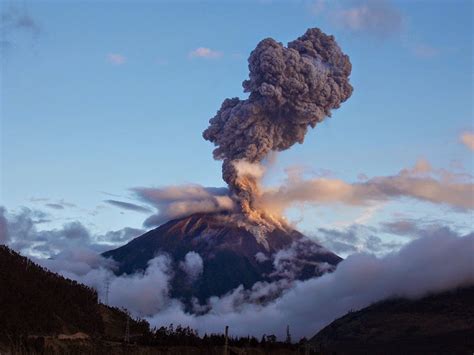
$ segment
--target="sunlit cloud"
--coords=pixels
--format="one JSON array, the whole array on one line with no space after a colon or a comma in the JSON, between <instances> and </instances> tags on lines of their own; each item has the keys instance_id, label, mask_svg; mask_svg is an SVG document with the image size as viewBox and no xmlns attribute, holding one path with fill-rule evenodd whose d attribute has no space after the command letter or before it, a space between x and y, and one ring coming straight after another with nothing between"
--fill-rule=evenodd
<instances>
[{"instance_id":1,"label":"sunlit cloud","mask_svg":"<svg viewBox=\"0 0 474 355\"><path fill-rule=\"evenodd\" d=\"M474 150L474 133L472 132L463 132L460 137L461 142L469 149L472 150Z\"/></svg>"}]
</instances>

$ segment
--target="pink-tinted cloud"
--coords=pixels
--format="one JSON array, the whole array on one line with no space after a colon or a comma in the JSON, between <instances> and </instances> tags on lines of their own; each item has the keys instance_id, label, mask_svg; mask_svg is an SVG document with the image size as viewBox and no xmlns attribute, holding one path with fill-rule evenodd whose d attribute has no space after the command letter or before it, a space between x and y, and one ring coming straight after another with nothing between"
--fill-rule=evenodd
<instances>
[{"instance_id":1,"label":"pink-tinted cloud","mask_svg":"<svg viewBox=\"0 0 474 355\"><path fill-rule=\"evenodd\" d=\"M126 57L121 54L115 53L109 53L107 56L107 61L112 64L115 65L121 65L125 64L127 60Z\"/></svg>"},{"instance_id":2,"label":"pink-tinted cloud","mask_svg":"<svg viewBox=\"0 0 474 355\"><path fill-rule=\"evenodd\" d=\"M474 209L474 185L470 176L455 174L442 169L434 170L426 160L419 160L414 167L403 169L397 175L374 177L367 180L354 183L349 183L335 178L324 178L306 179L297 175L289 176L286 182L280 187L267 189L263 194L260 202L263 208L281 214L286 208L299 203L325 204L330 203L340 203L350 205L369 205L374 202L391 200L399 198L411 198L437 204L443 204L456 209Z\"/></svg>"},{"instance_id":3,"label":"pink-tinted cloud","mask_svg":"<svg viewBox=\"0 0 474 355\"><path fill-rule=\"evenodd\" d=\"M474 151L474 132L463 132L461 135L460 139L463 144L469 149Z\"/></svg>"},{"instance_id":4,"label":"pink-tinted cloud","mask_svg":"<svg viewBox=\"0 0 474 355\"><path fill-rule=\"evenodd\" d=\"M205 212L210 213L214 212L232 210L234 206L226 188L212 188L195 185L185 185L171 186L160 188L136 188L132 189L136 194L139 199L157 208L158 212L148 218L144 223L145 226L155 226L172 219L178 218L200 212Z\"/></svg>"}]
</instances>

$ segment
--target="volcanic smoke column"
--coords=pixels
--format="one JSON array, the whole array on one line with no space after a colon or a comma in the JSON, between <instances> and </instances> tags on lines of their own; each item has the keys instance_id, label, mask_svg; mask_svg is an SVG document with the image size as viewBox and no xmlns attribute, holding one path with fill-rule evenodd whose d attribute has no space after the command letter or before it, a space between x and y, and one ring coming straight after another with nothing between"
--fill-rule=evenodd
<instances>
[{"instance_id":1,"label":"volcanic smoke column","mask_svg":"<svg viewBox=\"0 0 474 355\"><path fill-rule=\"evenodd\" d=\"M343 53L332 36L327 35L317 28L307 30L304 35L284 46L271 38L263 39L252 52L249 58L249 79L243 82L244 91L249 93L248 99L244 100L237 98L225 99L216 115L209 122L209 126L203 133L204 138L214 143L216 147L213 153L215 159L223 160L223 179L227 182L235 200L247 216L258 214L256 203L259 181L258 176L244 171L251 171L248 167L260 162L272 151L281 151L287 149L296 143L302 143L309 126L313 128L327 117L331 116L331 110L339 108L341 103L350 97L353 89L349 82L351 64L348 56ZM242 164L248 168L241 169Z\"/></svg>"}]
</instances>

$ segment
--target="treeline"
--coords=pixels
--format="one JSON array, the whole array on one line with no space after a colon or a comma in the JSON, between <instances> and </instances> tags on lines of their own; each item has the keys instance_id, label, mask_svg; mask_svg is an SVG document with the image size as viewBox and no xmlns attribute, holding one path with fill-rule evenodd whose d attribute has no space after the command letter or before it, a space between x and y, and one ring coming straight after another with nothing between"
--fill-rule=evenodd
<instances>
[{"instance_id":1,"label":"treeline","mask_svg":"<svg viewBox=\"0 0 474 355\"><path fill-rule=\"evenodd\" d=\"M220 346L224 346L226 341L224 334L206 334L199 336L198 332L192 328L179 325L175 326L172 324L167 327L163 326L159 328L155 328L146 333L142 334L138 337L132 337L131 341L140 345L157 346L188 346L200 348L204 348ZM300 340L299 344L293 344L288 341L282 342L277 340L276 335L264 335L259 339L253 336L241 337L235 337L229 336L227 342L229 347L249 348L282 349L280 348L293 349L297 349L302 344L306 344L306 339Z\"/></svg>"},{"instance_id":2,"label":"treeline","mask_svg":"<svg viewBox=\"0 0 474 355\"><path fill-rule=\"evenodd\" d=\"M75 281L67 279L36 264L5 246L0 246L0 337L4 340L13 339L33 334L38 335L45 335L63 333L70 333L80 331L94 336L103 333L103 323L98 308L98 296L96 291Z\"/></svg>"}]
</instances>

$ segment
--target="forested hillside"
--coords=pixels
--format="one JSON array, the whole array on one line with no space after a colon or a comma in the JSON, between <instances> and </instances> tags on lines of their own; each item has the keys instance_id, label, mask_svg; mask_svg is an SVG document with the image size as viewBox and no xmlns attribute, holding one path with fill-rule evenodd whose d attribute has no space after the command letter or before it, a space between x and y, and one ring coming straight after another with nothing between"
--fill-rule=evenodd
<instances>
[{"instance_id":1,"label":"forested hillside","mask_svg":"<svg viewBox=\"0 0 474 355\"><path fill-rule=\"evenodd\" d=\"M0 338L13 338L23 335L34 335L83 332L93 336L103 333L103 322L99 312L98 297L96 291L88 287L49 271L34 263L5 246L0 246Z\"/></svg>"}]
</instances>

